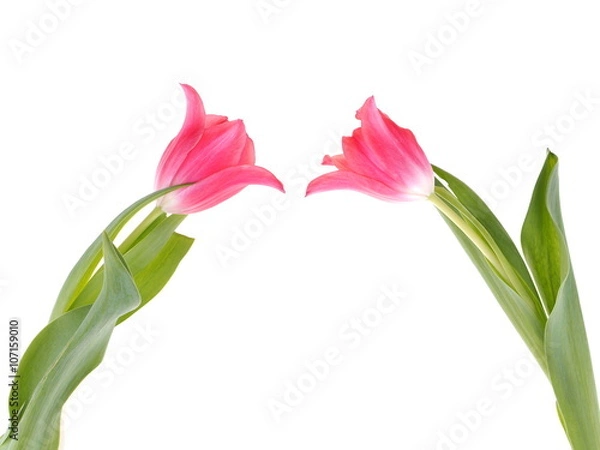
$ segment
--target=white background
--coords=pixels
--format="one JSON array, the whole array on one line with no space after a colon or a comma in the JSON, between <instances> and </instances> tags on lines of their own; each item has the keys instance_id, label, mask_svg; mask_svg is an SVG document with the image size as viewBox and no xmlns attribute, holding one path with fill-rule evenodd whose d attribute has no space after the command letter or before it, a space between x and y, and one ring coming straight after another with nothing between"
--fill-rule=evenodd
<instances>
[{"instance_id":1,"label":"white background","mask_svg":"<svg viewBox=\"0 0 600 450\"><path fill-rule=\"evenodd\" d=\"M547 381L529 361L527 351L450 232L430 204L388 204L353 192L335 192L302 199L302 186L321 171L314 163L326 152L339 152L339 138L357 126L353 113L370 94L398 124L412 129L432 162L459 176L491 201L497 214L516 238L547 145L560 155L564 214L595 362L600 361L600 314L597 266L596 167L600 136L600 74L598 13L589 1L496 0L471 5L462 1L266 1L273 9L259 13L256 0L127 2L87 0L54 13L43 0L29 0L0 6L0 187L3 209L0 239L0 301L2 328L13 315L22 318L25 344L44 326L64 277L89 243L120 210L152 190L155 167L165 146L178 130L183 118L177 82L189 82L200 92L208 112L242 118L256 144L258 163L284 179L290 194L270 225L263 225L236 256L218 257L245 228L256 226L254 210L281 200L273 190L254 186L218 207L189 218L181 230L198 240L167 288L145 309L115 331L106 362L69 404L64 450L117 448L408 449L567 449ZM344 360L278 422L268 407L272 400L283 401L287 381L295 383L308 372L304 363L322 359L330 346L339 349ZM363 316L380 297L382 287L403 289L405 297L354 349L339 333L350 319ZM103 169L99 158L115 156L123 145L136 148L133 158L71 213L65 205L65 196L77 196L82 184ZM486 399L494 405L491 413L466 432L460 418ZM453 432L461 443L443 446L439 436ZM147 338L139 329L153 330Z\"/></svg>"}]
</instances>

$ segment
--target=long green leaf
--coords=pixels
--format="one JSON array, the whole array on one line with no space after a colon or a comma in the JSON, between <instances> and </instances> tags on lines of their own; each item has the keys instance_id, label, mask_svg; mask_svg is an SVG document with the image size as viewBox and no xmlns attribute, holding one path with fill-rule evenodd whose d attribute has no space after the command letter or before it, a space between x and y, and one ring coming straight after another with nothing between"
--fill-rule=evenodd
<instances>
[{"instance_id":1,"label":"long green leaf","mask_svg":"<svg viewBox=\"0 0 600 450\"><path fill-rule=\"evenodd\" d=\"M186 216L172 215L161 221L148 233L142 238L123 256L132 274L141 296L142 301L139 307L119 320L119 324L149 302L161 291L173 275L179 264L190 248L194 240L173 232ZM72 304L71 309L91 304L95 301L101 288L103 278L104 268L102 267L95 273L76 300Z\"/></svg>"},{"instance_id":2,"label":"long green leaf","mask_svg":"<svg viewBox=\"0 0 600 450\"><path fill-rule=\"evenodd\" d=\"M569 255L560 206L558 168L558 158L549 151L544 167L536 184L527 216L522 231L522 243L526 258L545 301L551 309L545 332L545 346L550 378L558 402L559 412L573 449L578 450L600 449L600 414L589 347L577 289Z\"/></svg>"},{"instance_id":3,"label":"long green leaf","mask_svg":"<svg viewBox=\"0 0 600 450\"><path fill-rule=\"evenodd\" d=\"M58 448L60 429L60 416L63 405L78 385L102 360L113 330L119 317L139 306L140 298L137 288L125 262L106 234L102 234L104 259L106 268L103 287L98 298L92 305L76 309L60 316L38 334L23 357L18 373L22 382L20 393L21 406L19 416L19 440L8 439L0 446L1 450L54 450Z\"/></svg>"},{"instance_id":4,"label":"long green leaf","mask_svg":"<svg viewBox=\"0 0 600 450\"><path fill-rule=\"evenodd\" d=\"M123 322L153 299L164 287L171 278L182 260L188 252L194 241L192 238L175 233L157 256L147 265L135 275L135 282L142 295L142 300L139 307L119 318L117 325Z\"/></svg>"},{"instance_id":5,"label":"long green leaf","mask_svg":"<svg viewBox=\"0 0 600 450\"><path fill-rule=\"evenodd\" d=\"M99 237L91 244L71 271L62 288L57 299L50 318L51 321L55 319L70 309L70 307L77 297L82 291L97 267L101 259L102 249L102 238ZM188 185L180 185L161 190L153 193L141 199L126 209L109 224L105 231L110 239L113 241L118 233L132 217L148 204L172 191L179 189Z\"/></svg>"},{"instance_id":6,"label":"long green leaf","mask_svg":"<svg viewBox=\"0 0 600 450\"><path fill-rule=\"evenodd\" d=\"M558 159L554 154L549 153L533 193L528 212L522 228L521 240L524 253L538 286L540 293L550 313L553 309L561 286L570 267L569 255L564 236L558 189L558 175L552 175L557 169Z\"/></svg>"},{"instance_id":7,"label":"long green leaf","mask_svg":"<svg viewBox=\"0 0 600 450\"><path fill-rule=\"evenodd\" d=\"M544 322L540 321L538 313L534 307L515 292L489 263L481 252L461 230L442 214L442 216L459 241L485 281L505 313L532 353L544 371L546 371L546 366L544 346Z\"/></svg>"},{"instance_id":8,"label":"long green leaf","mask_svg":"<svg viewBox=\"0 0 600 450\"><path fill-rule=\"evenodd\" d=\"M524 286L527 296L538 312L541 319L545 319L545 313L535 286L528 269L518 249L510 236L497 218L482 199L462 181L446 171L434 166L434 170L437 176L446 182L449 188L463 206L475 220L475 226L480 224L485 238L492 239L490 243L496 251L501 253L502 258L516 274L520 283Z\"/></svg>"}]
</instances>

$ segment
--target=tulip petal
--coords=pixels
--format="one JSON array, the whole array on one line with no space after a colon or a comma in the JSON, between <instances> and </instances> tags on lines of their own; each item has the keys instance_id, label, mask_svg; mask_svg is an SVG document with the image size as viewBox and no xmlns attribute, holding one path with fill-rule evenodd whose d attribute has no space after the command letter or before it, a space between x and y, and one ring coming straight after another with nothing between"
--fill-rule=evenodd
<instances>
[{"instance_id":1,"label":"tulip petal","mask_svg":"<svg viewBox=\"0 0 600 450\"><path fill-rule=\"evenodd\" d=\"M238 164L246 146L247 137L244 125L241 120L235 120L212 126L206 129L200 141L194 149L189 152L174 180L175 184L194 183L226 168Z\"/></svg>"},{"instance_id":2,"label":"tulip petal","mask_svg":"<svg viewBox=\"0 0 600 450\"><path fill-rule=\"evenodd\" d=\"M358 173L367 177L376 179L386 184L391 187L395 185L396 181L390 172L389 167L385 170L380 169L378 165L373 161L372 157L375 150L371 149L366 145L362 130L360 128L353 131L353 137L343 137L342 140L343 151L351 171Z\"/></svg>"},{"instance_id":3,"label":"tulip petal","mask_svg":"<svg viewBox=\"0 0 600 450\"><path fill-rule=\"evenodd\" d=\"M253 140L249 137L247 137L246 145L245 146L240 159L237 165L251 165L255 164L255 152Z\"/></svg>"},{"instance_id":4,"label":"tulip petal","mask_svg":"<svg viewBox=\"0 0 600 450\"><path fill-rule=\"evenodd\" d=\"M205 123L205 128L208 128L212 126L224 123L228 121L228 118L225 116L211 114L207 114L206 116Z\"/></svg>"},{"instance_id":5,"label":"tulip petal","mask_svg":"<svg viewBox=\"0 0 600 450\"><path fill-rule=\"evenodd\" d=\"M400 174L389 171L389 167L397 167L411 171L420 169L420 164L416 163L423 153L414 136L410 130L400 128L396 125L393 131L387 125L392 121L376 107L374 98L370 97L356 115L361 121L361 128L366 146L371 149L369 156L375 165L382 171L386 171L397 181L402 182Z\"/></svg>"},{"instance_id":6,"label":"tulip petal","mask_svg":"<svg viewBox=\"0 0 600 450\"><path fill-rule=\"evenodd\" d=\"M382 113L383 120L387 127L394 136L396 141L405 148L412 148L412 151L404 152L408 159L412 161L420 172L429 172L433 175L433 170L425 154L421 148L411 130L400 127L395 123L386 115Z\"/></svg>"},{"instance_id":7,"label":"tulip petal","mask_svg":"<svg viewBox=\"0 0 600 450\"><path fill-rule=\"evenodd\" d=\"M333 190L345 189L352 190L366 194L379 199L395 202L400 201L412 201L426 198L424 196L408 192L400 192L384 184L377 180L349 171L344 170L326 174L316 178L308 184L306 195L310 195L315 193Z\"/></svg>"},{"instance_id":8,"label":"tulip petal","mask_svg":"<svg viewBox=\"0 0 600 450\"><path fill-rule=\"evenodd\" d=\"M338 170L319 177L310 182L307 191L307 195L318 192L340 189L351 189L381 199L391 201L409 201L429 198L434 188L434 177L432 168L411 131L399 127L377 108L373 97L370 97L357 112L357 117L361 122L361 127L355 129L351 137L342 138L343 155L326 156L322 164L335 166Z\"/></svg>"},{"instance_id":9,"label":"tulip petal","mask_svg":"<svg viewBox=\"0 0 600 450\"><path fill-rule=\"evenodd\" d=\"M334 166L340 170L350 170L347 159L344 155L336 155L332 156L326 155L323 159L322 164L325 165Z\"/></svg>"},{"instance_id":10,"label":"tulip petal","mask_svg":"<svg viewBox=\"0 0 600 450\"><path fill-rule=\"evenodd\" d=\"M369 155L378 168L387 168L386 173L394 180L396 185L407 191L417 192L427 196L434 190L434 179L433 170L430 164L412 132L395 124L389 117L377 108L373 97L370 97L356 115L361 119L361 130L364 136L365 144L371 151ZM393 166L397 170L390 170Z\"/></svg>"},{"instance_id":11,"label":"tulip petal","mask_svg":"<svg viewBox=\"0 0 600 450\"><path fill-rule=\"evenodd\" d=\"M189 187L178 190L166 196L161 206L166 213L189 214L210 208L233 196L249 185L261 185L275 188L284 193L283 184L268 170L254 165L243 165L224 169L200 181Z\"/></svg>"},{"instance_id":12,"label":"tulip petal","mask_svg":"<svg viewBox=\"0 0 600 450\"><path fill-rule=\"evenodd\" d=\"M174 185L173 180L177 171L181 166L187 155L199 142L205 130L205 122L206 116L202 100L193 87L182 83L187 102L186 116L182 128L176 137L170 142L161 159L158 168L155 183L157 190Z\"/></svg>"}]
</instances>

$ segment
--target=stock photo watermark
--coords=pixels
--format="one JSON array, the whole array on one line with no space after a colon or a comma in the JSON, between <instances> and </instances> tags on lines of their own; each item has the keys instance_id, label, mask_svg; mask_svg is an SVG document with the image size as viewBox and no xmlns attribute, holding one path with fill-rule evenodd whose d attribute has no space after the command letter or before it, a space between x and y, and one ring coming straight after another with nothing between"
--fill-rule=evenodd
<instances>
[{"instance_id":1,"label":"stock photo watermark","mask_svg":"<svg viewBox=\"0 0 600 450\"><path fill-rule=\"evenodd\" d=\"M507 402L534 377L541 372L536 363L530 356L523 356L516 361L504 366L502 370L489 381L489 391L468 408L458 411L452 423L443 430L438 431L435 450L458 450L498 412L499 407Z\"/></svg>"},{"instance_id":2,"label":"stock photo watermark","mask_svg":"<svg viewBox=\"0 0 600 450\"><path fill-rule=\"evenodd\" d=\"M255 4L255 9L258 14L261 18L264 24L270 24L273 18L278 16L293 3L293 0L258 0Z\"/></svg>"},{"instance_id":3,"label":"stock photo watermark","mask_svg":"<svg viewBox=\"0 0 600 450\"><path fill-rule=\"evenodd\" d=\"M134 326L127 343L109 354L100 365L77 389L65 404L61 419L62 423L61 428L65 431L84 415L86 409L96 402L102 392L106 390L121 376L153 345L160 334L151 323L143 324L139 323Z\"/></svg>"},{"instance_id":4,"label":"stock photo watermark","mask_svg":"<svg viewBox=\"0 0 600 450\"><path fill-rule=\"evenodd\" d=\"M61 200L70 217L74 217L79 210L87 206L98 198L103 189L107 187L115 178L124 172L127 166L137 159L140 153L140 140L142 145L150 145L178 116L178 112L185 108L186 102L181 89L176 89L168 100L163 102L137 119L133 124L131 130L132 138L122 141L114 151L108 154L97 156L97 167L90 172L79 176L77 185L72 192L63 194Z\"/></svg>"},{"instance_id":5,"label":"stock photo watermark","mask_svg":"<svg viewBox=\"0 0 600 450\"><path fill-rule=\"evenodd\" d=\"M65 404L60 416L43 428L43 433L35 438L43 441L58 430L62 432L66 431L79 419L84 415L85 410L97 401L102 392L107 389L114 383L118 376L122 375L130 368L140 355L149 349L159 335L151 324L138 324L134 326L132 334L128 340L127 344L112 352L77 388Z\"/></svg>"},{"instance_id":6,"label":"stock photo watermark","mask_svg":"<svg viewBox=\"0 0 600 450\"><path fill-rule=\"evenodd\" d=\"M453 12L444 16L445 22L439 26L435 32L429 32L426 38L420 47L420 50L410 49L407 54L408 59L417 75L421 75L425 67L431 66L440 58L445 54L449 47L459 40L460 36L468 31L473 21L483 15L485 2L481 0L467 0L461 9Z\"/></svg>"},{"instance_id":7,"label":"stock photo watermark","mask_svg":"<svg viewBox=\"0 0 600 450\"><path fill-rule=\"evenodd\" d=\"M261 238L269 228L273 226L276 222L286 211L290 210L293 204L304 197L307 186L311 179L323 172L322 160L325 155L341 153L341 145L342 133L330 131L321 151L313 153L302 162L287 170L281 178L286 188L286 194L274 193L268 201L250 209L250 215L242 223L231 230L231 234L226 244L221 243L216 245L215 250L216 257L222 267L227 268L237 260Z\"/></svg>"},{"instance_id":8,"label":"stock photo watermark","mask_svg":"<svg viewBox=\"0 0 600 450\"><path fill-rule=\"evenodd\" d=\"M345 361L351 352L357 350L365 340L375 332L384 322L386 317L397 311L407 295L404 290L395 285L382 287L376 301L359 313L345 322L339 329L337 334L338 342L334 345L327 347L318 358L305 362L298 375L290 379L285 380L279 394L269 399L267 403L267 408L273 421L278 424L297 407L303 404L308 396L319 388L321 384L325 383L333 371Z\"/></svg>"},{"instance_id":9,"label":"stock photo watermark","mask_svg":"<svg viewBox=\"0 0 600 450\"><path fill-rule=\"evenodd\" d=\"M16 61L20 64L30 55L46 43L55 32L59 29L62 24L70 18L75 8L83 4L86 0L45 0L45 9L34 20L30 20L25 23L24 29L18 38L14 37L9 39L8 45Z\"/></svg>"},{"instance_id":10,"label":"stock photo watermark","mask_svg":"<svg viewBox=\"0 0 600 450\"><path fill-rule=\"evenodd\" d=\"M20 390L20 376L18 373L21 351L21 344L20 340L21 330L21 320L18 318L11 318L8 323L9 327L8 338L9 376L8 374L9 384L9 438L18 442L19 434L19 415L21 407Z\"/></svg>"},{"instance_id":11,"label":"stock photo watermark","mask_svg":"<svg viewBox=\"0 0 600 450\"><path fill-rule=\"evenodd\" d=\"M514 163L498 170L498 177L491 183L482 196L483 200L492 208L496 207L501 202L509 198L516 188L541 166L546 155L545 149L554 150L557 145L562 143L577 129L578 125L591 118L600 105L600 98L594 94L590 88L575 93L569 102L571 106L563 113L558 115L551 121L545 124L533 133L531 137L532 148L528 151L520 154Z\"/></svg>"}]
</instances>

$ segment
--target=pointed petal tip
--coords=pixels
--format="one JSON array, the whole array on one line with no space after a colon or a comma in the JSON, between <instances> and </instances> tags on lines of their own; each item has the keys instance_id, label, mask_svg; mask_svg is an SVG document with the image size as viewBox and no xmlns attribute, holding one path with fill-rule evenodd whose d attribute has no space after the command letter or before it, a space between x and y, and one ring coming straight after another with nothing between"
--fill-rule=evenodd
<instances>
[{"instance_id":1,"label":"pointed petal tip","mask_svg":"<svg viewBox=\"0 0 600 450\"><path fill-rule=\"evenodd\" d=\"M320 164L330 166L334 165L333 158L329 155L325 155L322 160L322 163Z\"/></svg>"},{"instance_id":2,"label":"pointed petal tip","mask_svg":"<svg viewBox=\"0 0 600 450\"><path fill-rule=\"evenodd\" d=\"M274 180L274 184L270 186L285 194L286 192L285 187L282 182L273 175Z\"/></svg>"},{"instance_id":3,"label":"pointed petal tip","mask_svg":"<svg viewBox=\"0 0 600 450\"><path fill-rule=\"evenodd\" d=\"M199 95L195 88L188 84L183 83L179 83L181 87L186 95L187 96L198 96L199 98Z\"/></svg>"},{"instance_id":4,"label":"pointed petal tip","mask_svg":"<svg viewBox=\"0 0 600 450\"><path fill-rule=\"evenodd\" d=\"M310 196L317 192L315 192L313 180L308 184L308 185L305 192L305 198Z\"/></svg>"},{"instance_id":5,"label":"pointed petal tip","mask_svg":"<svg viewBox=\"0 0 600 450\"><path fill-rule=\"evenodd\" d=\"M186 98L187 108L187 115L193 120L202 120L202 126L204 126L204 122L206 114L204 110L204 106L203 101L198 92L191 85L179 83L183 90ZM186 116L186 122L188 119Z\"/></svg>"},{"instance_id":6,"label":"pointed petal tip","mask_svg":"<svg viewBox=\"0 0 600 450\"><path fill-rule=\"evenodd\" d=\"M241 119L234 119L230 121L229 122L233 124L236 128L239 127L245 130L245 124L243 120Z\"/></svg>"},{"instance_id":7,"label":"pointed petal tip","mask_svg":"<svg viewBox=\"0 0 600 450\"><path fill-rule=\"evenodd\" d=\"M324 183L331 174L338 173L340 172L331 172L317 177L310 181L306 188L305 197L313 196L312 195L326 191L334 190L335 188L328 186Z\"/></svg>"},{"instance_id":8,"label":"pointed petal tip","mask_svg":"<svg viewBox=\"0 0 600 450\"><path fill-rule=\"evenodd\" d=\"M222 170L188 187L172 193L161 206L169 213L182 214L192 214L212 207L228 199L249 185L259 185L274 188L285 193L284 185L271 172L264 168L252 165L239 165Z\"/></svg>"},{"instance_id":9,"label":"pointed petal tip","mask_svg":"<svg viewBox=\"0 0 600 450\"><path fill-rule=\"evenodd\" d=\"M206 116L203 103L201 98L194 88L186 84L180 83L185 95L187 104L185 119L179 132L168 145L159 162L155 179L155 188L160 189L179 183L175 178L181 165L185 160L187 155L194 147L198 143L204 132L205 126Z\"/></svg>"},{"instance_id":10,"label":"pointed petal tip","mask_svg":"<svg viewBox=\"0 0 600 450\"><path fill-rule=\"evenodd\" d=\"M362 120L362 115L364 110L372 109L373 108L377 109L377 108L374 95L371 95L371 96L367 98L363 104L357 111L355 116L357 120Z\"/></svg>"},{"instance_id":11,"label":"pointed petal tip","mask_svg":"<svg viewBox=\"0 0 600 450\"><path fill-rule=\"evenodd\" d=\"M235 181L237 181L241 184L250 185L260 185L270 187L278 190L283 193L285 193L285 189L283 184L274 174L264 167L252 165L241 165L229 168L232 172L231 178Z\"/></svg>"}]
</instances>

